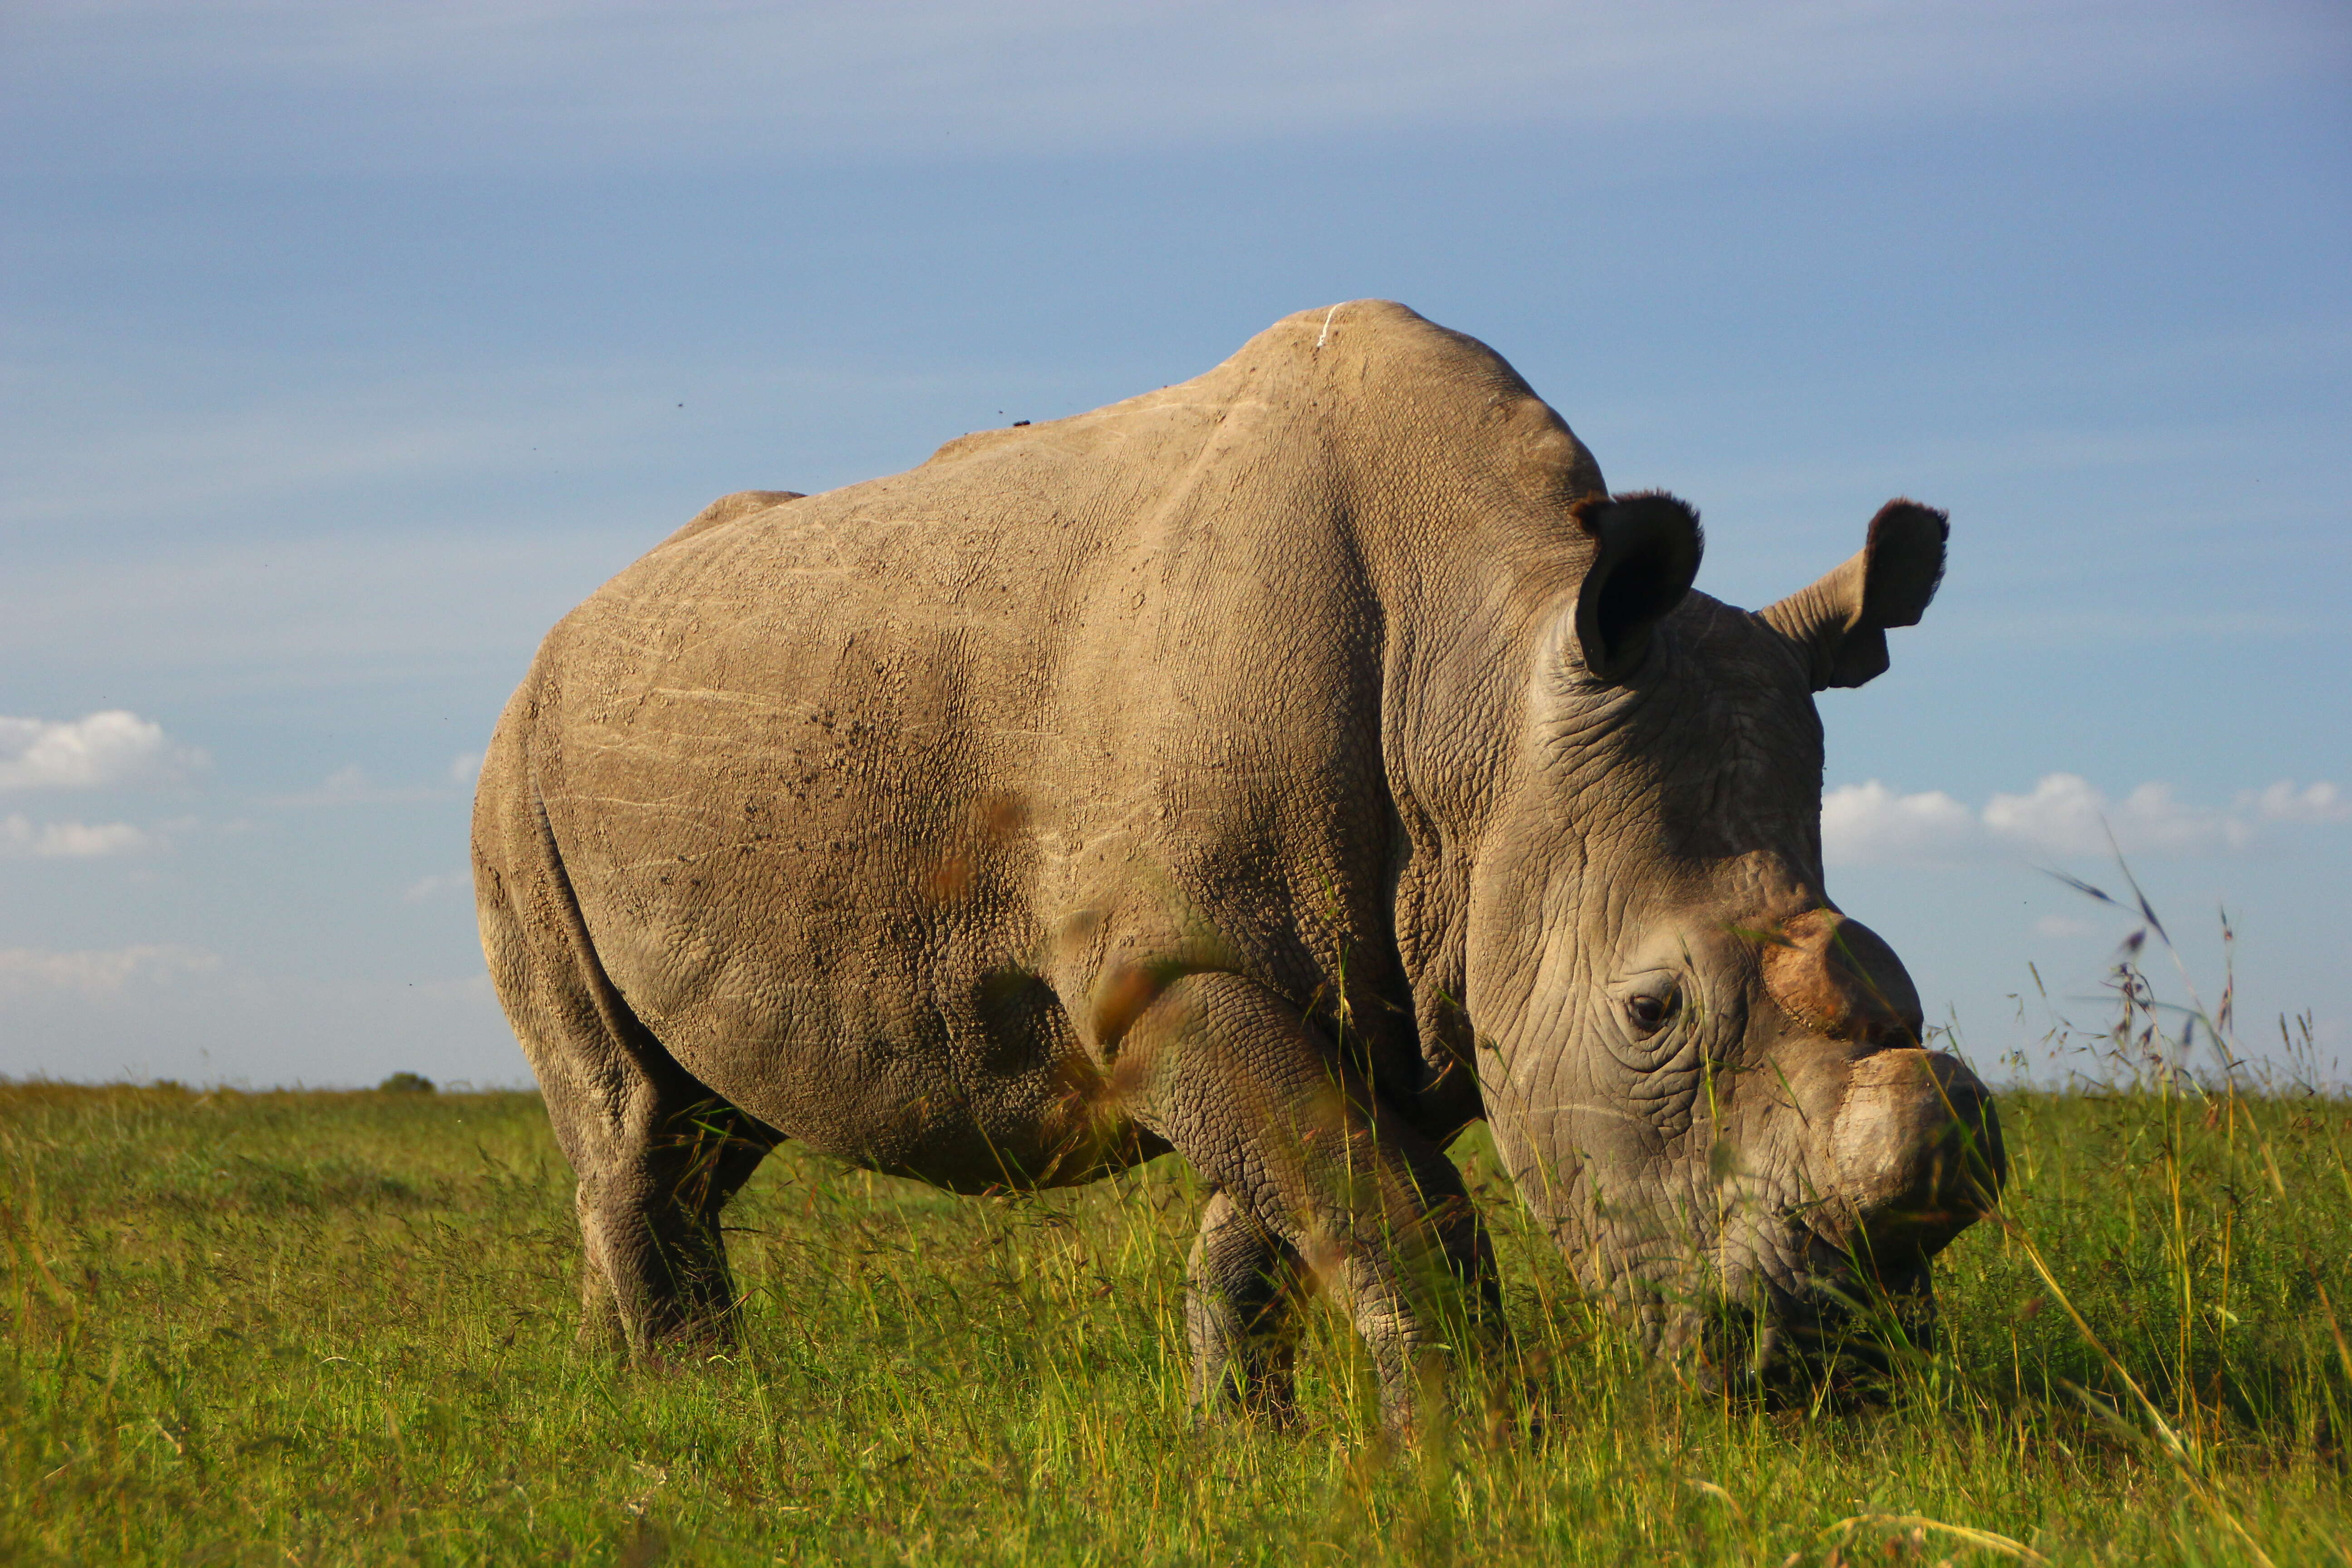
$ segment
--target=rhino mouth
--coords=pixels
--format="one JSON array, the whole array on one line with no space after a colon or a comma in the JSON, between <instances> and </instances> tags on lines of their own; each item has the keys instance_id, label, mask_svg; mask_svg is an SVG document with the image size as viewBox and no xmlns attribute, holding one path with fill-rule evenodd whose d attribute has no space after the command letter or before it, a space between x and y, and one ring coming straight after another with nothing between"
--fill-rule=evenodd
<instances>
[{"instance_id":1,"label":"rhino mouth","mask_svg":"<svg viewBox=\"0 0 2352 1568\"><path fill-rule=\"evenodd\" d=\"M1636 1260L1621 1250L1601 1279L1585 1279L1593 1300L1607 1301L1648 1354L1710 1394L1759 1397L1769 1404L1880 1402L1899 1386L1902 1370L1918 1365L1936 1347L1937 1317L1930 1259L1941 1247L1915 1237L1873 1249L1865 1237L1848 1238L1784 1213L1773 1223L1738 1226L1704 1247L1687 1247L1675 1257L1659 1248Z\"/></svg>"},{"instance_id":2,"label":"rhino mouth","mask_svg":"<svg viewBox=\"0 0 2352 1568\"><path fill-rule=\"evenodd\" d=\"M1887 1147L1825 1194L1806 1183L1797 1194L1750 1192L1717 1235L1710 1295L1685 1336L1704 1381L1719 1389L1748 1388L1771 1397L1884 1397L1934 1352L1937 1334L1931 1259L1996 1208L2007 1165L1989 1094L1952 1058L1925 1058L1926 1075L1892 1051L1871 1061L1894 1064L1903 1083L1932 1082L1935 1098L1863 1120ZM1901 1137L1883 1136L1891 1123Z\"/></svg>"},{"instance_id":3,"label":"rhino mouth","mask_svg":"<svg viewBox=\"0 0 2352 1568\"><path fill-rule=\"evenodd\" d=\"M1770 1404L1883 1403L1898 1388L1901 1372L1931 1355L1937 1344L1937 1304L1927 1254L1919 1251L1895 1258L1862 1258L1824 1237L1806 1237L1800 1249L1804 1267L1778 1277L1758 1270L1733 1275L1707 1300L1689 1305L1678 1339L1694 1380L1709 1392L1751 1395Z\"/></svg>"}]
</instances>

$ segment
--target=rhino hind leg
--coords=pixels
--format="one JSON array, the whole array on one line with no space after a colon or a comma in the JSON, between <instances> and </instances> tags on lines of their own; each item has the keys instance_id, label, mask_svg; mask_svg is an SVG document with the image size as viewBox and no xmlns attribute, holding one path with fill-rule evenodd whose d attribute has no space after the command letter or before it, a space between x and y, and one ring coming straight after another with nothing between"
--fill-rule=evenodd
<instances>
[{"instance_id":1,"label":"rhino hind leg","mask_svg":"<svg viewBox=\"0 0 2352 1568\"><path fill-rule=\"evenodd\" d=\"M713 1092L674 1058L632 1011L601 964L534 797L527 807L476 824L477 893L485 948L499 994L539 1080L555 1135L577 1177L575 1203L583 1245L581 1342L649 1354L664 1344L725 1339L734 1332L738 1305L719 1227L720 1210L782 1136Z\"/></svg>"},{"instance_id":2,"label":"rhino hind leg","mask_svg":"<svg viewBox=\"0 0 2352 1568\"><path fill-rule=\"evenodd\" d=\"M1220 1190L1212 1196L1187 1267L1186 1319L1191 1362L1191 1401L1199 1417L1211 1420L1240 1415L1287 1426L1296 1415L1293 1367L1298 1337L1297 1292L1304 1278L1297 1254Z\"/></svg>"},{"instance_id":3,"label":"rhino hind leg","mask_svg":"<svg viewBox=\"0 0 2352 1568\"><path fill-rule=\"evenodd\" d=\"M1198 1251L1188 1319L1210 1364L1194 1364L1195 1393L1208 1394L1231 1379L1231 1357L1274 1353L1282 1326L1248 1282L1250 1268L1269 1279L1265 1261L1245 1242L1251 1226L1298 1260L1299 1278L1340 1298L1378 1372L1382 1425L1398 1436L1412 1437L1469 1355L1507 1351L1496 1271L1486 1231L1453 1163L1344 1064L1286 1002L1242 975L1210 972L1178 978L1142 1013L1120 1046L1139 1066L1139 1120L1185 1155L1248 1225L1210 1214Z\"/></svg>"},{"instance_id":4,"label":"rhino hind leg","mask_svg":"<svg viewBox=\"0 0 2352 1568\"><path fill-rule=\"evenodd\" d=\"M705 1091L672 1092L641 1116L584 1129L579 1142L597 1147L598 1156L579 1168L575 1204L583 1241L582 1343L648 1354L664 1346L730 1342L735 1335L740 1303L727 1259L719 1222L723 1208L778 1140L754 1119Z\"/></svg>"}]
</instances>

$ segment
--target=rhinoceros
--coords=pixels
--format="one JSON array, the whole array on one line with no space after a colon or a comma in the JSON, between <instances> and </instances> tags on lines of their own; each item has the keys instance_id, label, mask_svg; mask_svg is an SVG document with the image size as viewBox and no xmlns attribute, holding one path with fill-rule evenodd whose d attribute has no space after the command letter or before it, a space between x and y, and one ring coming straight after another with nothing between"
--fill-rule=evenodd
<instances>
[{"instance_id":1,"label":"rhinoceros","mask_svg":"<svg viewBox=\"0 0 2352 1568\"><path fill-rule=\"evenodd\" d=\"M1823 738L1812 694L1867 681L1887 666L1885 629L1916 622L1942 575L1946 514L1898 499L1873 518L1858 555L1756 614L1690 592L1703 542L1697 515L1666 493L1609 494L1592 456L1499 355L1394 303L1360 300L1286 318L1201 377L1077 416L961 437L913 470L814 496L756 490L724 497L604 585L549 633L490 743L473 817L478 916L489 969L577 1178L586 1338L639 1351L732 1330L719 1210L781 1140L968 1194L1084 1183L1175 1149L1210 1191L1186 1279L1192 1396L1207 1413L1289 1411L1296 1304L1309 1287L1335 1292L1372 1354L1387 1420L1403 1428L1457 1361L1508 1345L1486 1231L1444 1146L1482 1117L1523 1199L1591 1290L1619 1303L1660 1353L1728 1383L1804 1363L1866 1290L1923 1293L1928 1258L1987 1209L2002 1171L1988 1089L1955 1058L1922 1048L1919 999L1891 949L1827 900L1819 833Z\"/></svg>"}]
</instances>

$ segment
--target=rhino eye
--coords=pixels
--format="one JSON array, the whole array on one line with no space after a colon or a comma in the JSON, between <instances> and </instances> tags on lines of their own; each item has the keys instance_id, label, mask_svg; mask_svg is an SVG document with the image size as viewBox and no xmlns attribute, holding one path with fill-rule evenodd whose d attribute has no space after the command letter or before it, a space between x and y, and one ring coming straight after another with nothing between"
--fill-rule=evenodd
<instances>
[{"instance_id":1,"label":"rhino eye","mask_svg":"<svg viewBox=\"0 0 2352 1568\"><path fill-rule=\"evenodd\" d=\"M1636 994L1627 998L1624 1005L1628 1021L1636 1032L1645 1036L1655 1032L1665 1025L1678 1010L1679 991L1669 991L1660 994Z\"/></svg>"}]
</instances>

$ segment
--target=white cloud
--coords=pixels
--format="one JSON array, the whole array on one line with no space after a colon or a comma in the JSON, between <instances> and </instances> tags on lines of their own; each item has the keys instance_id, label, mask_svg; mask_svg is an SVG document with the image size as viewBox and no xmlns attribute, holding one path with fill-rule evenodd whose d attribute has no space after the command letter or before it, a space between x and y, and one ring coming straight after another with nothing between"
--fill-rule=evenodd
<instances>
[{"instance_id":1,"label":"white cloud","mask_svg":"<svg viewBox=\"0 0 2352 1568\"><path fill-rule=\"evenodd\" d=\"M2242 845L2251 837L2251 827L2242 819L2180 802L2168 784L2143 783L2118 802L2112 802L2078 774L2052 773L2040 780L2030 794L1992 795L1982 813L1984 825L1998 838L2030 852L2053 856L2101 855L2116 848L2126 853L2180 854Z\"/></svg>"},{"instance_id":2,"label":"white cloud","mask_svg":"<svg viewBox=\"0 0 2352 1568\"><path fill-rule=\"evenodd\" d=\"M205 763L203 752L172 745L160 724L126 710L110 709L68 721L0 716L0 788L97 788L173 783Z\"/></svg>"},{"instance_id":3,"label":"white cloud","mask_svg":"<svg viewBox=\"0 0 2352 1568\"><path fill-rule=\"evenodd\" d=\"M2352 805L2333 783L2318 782L2300 789L2291 781L2280 781L2260 792L2241 795L2238 804L2241 812L2249 812L2265 820L2290 823L2330 823L2352 820Z\"/></svg>"},{"instance_id":4,"label":"white cloud","mask_svg":"<svg viewBox=\"0 0 2352 1568\"><path fill-rule=\"evenodd\" d=\"M2069 773L2044 775L2027 795L1995 794L1984 808L1984 825L2006 841L2021 847L2039 845L2060 854L2096 854L2108 848L2107 800L2085 780Z\"/></svg>"},{"instance_id":5,"label":"white cloud","mask_svg":"<svg viewBox=\"0 0 2352 1568\"><path fill-rule=\"evenodd\" d=\"M383 805L449 800L457 797L457 792L443 785L380 785L372 781L362 767L352 763L331 773L316 789L268 798L268 804L281 806L328 806Z\"/></svg>"},{"instance_id":6,"label":"white cloud","mask_svg":"<svg viewBox=\"0 0 2352 1568\"><path fill-rule=\"evenodd\" d=\"M2033 928L2035 933L2045 938L2063 940L2081 938L2094 934L2097 928L2086 921L2055 915L2045 915L2035 921Z\"/></svg>"},{"instance_id":7,"label":"white cloud","mask_svg":"<svg viewBox=\"0 0 2352 1568\"><path fill-rule=\"evenodd\" d=\"M411 983L406 988L417 998L436 1003L488 1004L494 1007L498 1005L497 992L487 971L478 971L457 978Z\"/></svg>"},{"instance_id":8,"label":"white cloud","mask_svg":"<svg viewBox=\"0 0 2352 1568\"><path fill-rule=\"evenodd\" d=\"M1948 859L1980 837L1977 818L1964 804L1939 791L1900 796L1875 779L1864 784L1841 786L1823 795L1822 826L1826 856L1835 863L1889 863Z\"/></svg>"},{"instance_id":9,"label":"white cloud","mask_svg":"<svg viewBox=\"0 0 2352 1568\"><path fill-rule=\"evenodd\" d=\"M2116 801L2077 774L2056 773L2045 775L2026 794L1995 794L1979 813L1941 791L1902 795L1876 780L1825 792L1822 818L1824 859L1841 865L1937 863L1993 856L2041 859L2121 854L2159 858L2238 849L2252 842L2265 824L2322 824L2352 821L2352 805L2331 782L2300 786L2287 781L2242 795L2230 811L2203 808L2181 799L2169 784L2144 783Z\"/></svg>"},{"instance_id":10,"label":"white cloud","mask_svg":"<svg viewBox=\"0 0 2352 1568\"><path fill-rule=\"evenodd\" d=\"M470 789L478 783L484 754L478 752L466 752L458 754L451 760L448 769L448 777L453 784Z\"/></svg>"},{"instance_id":11,"label":"white cloud","mask_svg":"<svg viewBox=\"0 0 2352 1568\"><path fill-rule=\"evenodd\" d=\"M137 984L161 984L190 974L212 972L219 967L218 956L202 950L170 944L149 944L106 950L58 951L28 948L0 949L0 992L42 989L71 990L94 998L119 994Z\"/></svg>"},{"instance_id":12,"label":"white cloud","mask_svg":"<svg viewBox=\"0 0 2352 1568\"><path fill-rule=\"evenodd\" d=\"M1499 0L1448 9L1380 0L1185 0L1127 6L1060 0L1009 7L953 0L881 0L863 5L681 0L656 8L606 0L418 0L394 5L273 0L200 9L160 0L42 5L13 38L8 84L24 117L82 125L73 96L99 79L118 87L121 108L98 132L144 134L152 156L217 154L270 130L272 159L593 162L704 155L945 153L1220 143L1276 133L1327 135L1398 126L1672 121L1754 115L1923 115L1958 105L2077 103L2322 72L2340 56L2341 33L2316 6L2214 6L2201 0L1916 0L1906 5L1837 0L1649 0L1643 4ZM250 101L270 102L310 133L289 143L283 121L226 110Z\"/></svg>"},{"instance_id":13,"label":"white cloud","mask_svg":"<svg viewBox=\"0 0 2352 1568\"><path fill-rule=\"evenodd\" d=\"M222 360L216 374L225 386L191 386L163 367L133 395L86 366L63 365L41 378L55 389L47 406L26 407L7 435L12 482L0 500L0 517L30 524L72 522L98 511L129 511L171 504L190 514L274 503L427 475L456 479L505 469L519 453L541 451L575 466L602 449L608 454L643 433L610 392L632 374L660 375L645 363L572 364L570 379L542 364L510 363L494 394L429 374L383 378L355 385L259 391L250 379L264 374L246 361ZM267 546L223 572L254 584L279 556ZM350 560L345 570L362 581L377 563ZM128 404L140 413L135 422L103 417ZM260 589L238 597L249 605Z\"/></svg>"},{"instance_id":14,"label":"white cloud","mask_svg":"<svg viewBox=\"0 0 2352 1568\"><path fill-rule=\"evenodd\" d=\"M88 858L132 852L148 847L155 841L147 831L129 823L87 824L70 821L36 825L20 813L0 817L0 857Z\"/></svg>"},{"instance_id":15,"label":"white cloud","mask_svg":"<svg viewBox=\"0 0 2352 1568\"><path fill-rule=\"evenodd\" d=\"M428 875L415 881L403 892L404 902L423 903L460 889L470 892L473 883L471 871L461 870Z\"/></svg>"}]
</instances>

